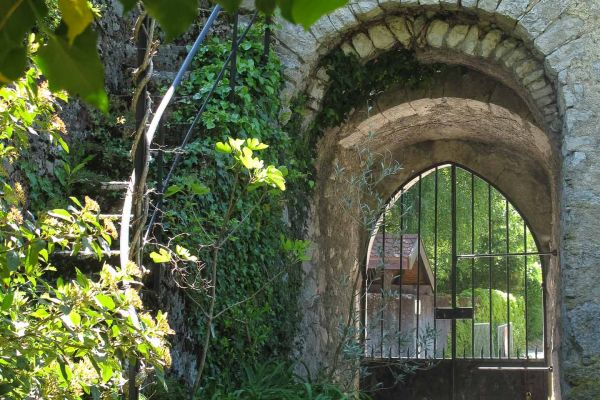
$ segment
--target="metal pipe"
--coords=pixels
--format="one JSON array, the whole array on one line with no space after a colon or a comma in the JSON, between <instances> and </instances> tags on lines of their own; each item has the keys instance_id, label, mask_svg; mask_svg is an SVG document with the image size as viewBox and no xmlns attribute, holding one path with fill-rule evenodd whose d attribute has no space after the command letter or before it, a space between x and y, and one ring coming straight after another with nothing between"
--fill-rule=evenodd
<instances>
[{"instance_id":1,"label":"metal pipe","mask_svg":"<svg viewBox=\"0 0 600 400\"><path fill-rule=\"evenodd\" d=\"M475 183L474 174L471 173L471 240L471 253L475 253ZM471 259L471 307L475 308L475 295L474 291L475 287L475 279L474 275L475 267L475 259ZM475 312L471 321L471 357L474 358L475 350L474 338L475 334Z\"/></svg>"},{"instance_id":2,"label":"metal pipe","mask_svg":"<svg viewBox=\"0 0 600 400\"><path fill-rule=\"evenodd\" d=\"M213 85L207 94L199 110L187 131L179 147L182 148L186 145L190 138L193 130L198 122L202 114L207 106L209 101L219 84L226 70L228 65L232 58L232 53L230 52L221 69ZM154 223L155 223L159 209L162 204L163 197L163 193L159 193L159 198L149 221L144 237L144 242L146 241ZM162 188L166 189L183 153L177 152L171 166L162 184ZM240 42L244 39L257 17L257 13L255 13L245 30L239 38L235 45L235 47L239 46Z\"/></svg>"},{"instance_id":3,"label":"metal pipe","mask_svg":"<svg viewBox=\"0 0 600 400\"><path fill-rule=\"evenodd\" d=\"M156 131L166 108L170 102L185 73L189 67L201 44L204 40L218 15L221 8L217 3L213 9L208 19L190 50L172 83L163 97L153 117L149 127L144 136L146 146L150 146L153 140ZM126 195L123 208L120 231L120 264L124 269L129 259L129 229L131 214L133 203L133 194L136 186L142 183L137 177L145 175L134 169L131 176ZM134 160L134 165L136 164L136 160ZM143 169L148 168L145 165Z\"/></svg>"}]
</instances>

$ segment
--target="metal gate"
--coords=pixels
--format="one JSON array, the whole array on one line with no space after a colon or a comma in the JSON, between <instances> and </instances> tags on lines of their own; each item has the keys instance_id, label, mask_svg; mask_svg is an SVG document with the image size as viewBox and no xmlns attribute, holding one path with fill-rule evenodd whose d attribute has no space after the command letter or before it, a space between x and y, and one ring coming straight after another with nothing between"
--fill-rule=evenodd
<instances>
[{"instance_id":1,"label":"metal gate","mask_svg":"<svg viewBox=\"0 0 600 400\"><path fill-rule=\"evenodd\" d=\"M380 371L394 371L393 365L407 382L403 385L389 385L397 396L401 391L404 399L543 399L547 398L548 370L545 337L546 328L545 315L544 265L552 254L540 251L538 244L524 217L498 189L472 171L453 163L445 163L420 173L404 185L389 203L369 243L363 298L365 364L382 368L369 379L391 380ZM387 398L383 391L376 398Z\"/></svg>"}]
</instances>

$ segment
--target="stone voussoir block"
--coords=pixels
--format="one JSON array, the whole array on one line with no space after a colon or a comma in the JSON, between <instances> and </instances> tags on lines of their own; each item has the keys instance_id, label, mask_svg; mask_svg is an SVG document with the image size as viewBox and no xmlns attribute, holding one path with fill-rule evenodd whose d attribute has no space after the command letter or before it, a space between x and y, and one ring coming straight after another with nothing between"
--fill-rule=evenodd
<instances>
[{"instance_id":1,"label":"stone voussoir block","mask_svg":"<svg viewBox=\"0 0 600 400\"><path fill-rule=\"evenodd\" d=\"M446 46L453 49L463 42L469 31L470 27L471 26L462 24L460 25L456 25L451 28L446 38Z\"/></svg>"},{"instance_id":2,"label":"stone voussoir block","mask_svg":"<svg viewBox=\"0 0 600 400\"><path fill-rule=\"evenodd\" d=\"M347 41L344 41L340 46L340 48L344 54L348 56L353 55L357 57L360 57L358 53L356 51L351 43Z\"/></svg>"},{"instance_id":3,"label":"stone voussoir block","mask_svg":"<svg viewBox=\"0 0 600 400\"><path fill-rule=\"evenodd\" d=\"M506 53L502 60L503 65L508 68L512 68L515 64L527 58L530 54L526 48L522 46L518 46L511 52Z\"/></svg>"},{"instance_id":4,"label":"stone voussoir block","mask_svg":"<svg viewBox=\"0 0 600 400\"><path fill-rule=\"evenodd\" d=\"M507 39L503 41L495 48L493 55L493 56L496 61L498 61L506 54L510 51L514 49L518 44L517 40L511 39Z\"/></svg>"},{"instance_id":5,"label":"stone voussoir block","mask_svg":"<svg viewBox=\"0 0 600 400\"><path fill-rule=\"evenodd\" d=\"M378 24L368 28L368 32L371 40L375 48L382 50L388 50L392 48L396 43L396 39L392 33L385 24Z\"/></svg>"},{"instance_id":6,"label":"stone voussoir block","mask_svg":"<svg viewBox=\"0 0 600 400\"><path fill-rule=\"evenodd\" d=\"M522 79L521 83L525 86L526 86L539 79L540 78L545 76L545 71L541 68L540 68L528 74Z\"/></svg>"},{"instance_id":7,"label":"stone voussoir block","mask_svg":"<svg viewBox=\"0 0 600 400\"><path fill-rule=\"evenodd\" d=\"M398 41L405 47L409 47L412 40L412 36L408 28L408 22L406 18L401 16L392 16L385 19L389 28Z\"/></svg>"},{"instance_id":8,"label":"stone voussoir block","mask_svg":"<svg viewBox=\"0 0 600 400\"><path fill-rule=\"evenodd\" d=\"M541 64L537 60L533 58L527 58L515 64L514 70L518 78L522 79L535 70L541 68Z\"/></svg>"},{"instance_id":9,"label":"stone voussoir block","mask_svg":"<svg viewBox=\"0 0 600 400\"><path fill-rule=\"evenodd\" d=\"M534 100L540 99L546 96L554 94L554 90L550 84L547 85L537 90L532 92L531 95Z\"/></svg>"},{"instance_id":10,"label":"stone voussoir block","mask_svg":"<svg viewBox=\"0 0 600 400\"><path fill-rule=\"evenodd\" d=\"M496 29L490 31L486 33L484 37L481 41L479 46L476 51L476 55L480 56L484 58L488 58L496 48L501 41L502 41L503 33L502 31Z\"/></svg>"},{"instance_id":11,"label":"stone voussoir block","mask_svg":"<svg viewBox=\"0 0 600 400\"><path fill-rule=\"evenodd\" d=\"M355 50L360 58L368 58L375 54L375 48L370 38L364 33L360 32L352 37L352 43Z\"/></svg>"},{"instance_id":12,"label":"stone voussoir block","mask_svg":"<svg viewBox=\"0 0 600 400\"><path fill-rule=\"evenodd\" d=\"M474 55L475 51L478 46L480 42L479 37L479 27L475 25L471 25L469 30L464 40L460 46L460 50L464 53L470 55Z\"/></svg>"},{"instance_id":13,"label":"stone voussoir block","mask_svg":"<svg viewBox=\"0 0 600 400\"><path fill-rule=\"evenodd\" d=\"M435 20L430 23L426 36L427 42L431 47L437 48L441 48L443 45L445 37L449 29L449 25L447 22L440 20Z\"/></svg>"}]
</instances>

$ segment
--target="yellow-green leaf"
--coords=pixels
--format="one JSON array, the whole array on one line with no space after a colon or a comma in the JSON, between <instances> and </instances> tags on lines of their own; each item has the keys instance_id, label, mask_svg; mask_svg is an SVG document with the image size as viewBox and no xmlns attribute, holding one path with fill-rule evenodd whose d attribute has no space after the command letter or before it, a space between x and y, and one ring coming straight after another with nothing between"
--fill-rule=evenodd
<instances>
[{"instance_id":1,"label":"yellow-green leaf","mask_svg":"<svg viewBox=\"0 0 600 400\"><path fill-rule=\"evenodd\" d=\"M59 7L64 21L68 27L68 32L67 36L70 44L72 44L75 38L84 31L93 20L93 14L89 6L87 0L59 0Z\"/></svg>"}]
</instances>

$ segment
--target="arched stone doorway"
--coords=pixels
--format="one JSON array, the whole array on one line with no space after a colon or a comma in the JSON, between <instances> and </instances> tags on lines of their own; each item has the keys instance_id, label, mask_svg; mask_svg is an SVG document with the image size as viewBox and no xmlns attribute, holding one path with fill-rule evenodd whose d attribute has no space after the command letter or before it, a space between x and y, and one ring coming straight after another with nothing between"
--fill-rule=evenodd
<instances>
[{"instance_id":1,"label":"arched stone doorway","mask_svg":"<svg viewBox=\"0 0 600 400\"><path fill-rule=\"evenodd\" d=\"M587 237L598 230L590 222L597 210L594 201L584 206L580 203L598 191L590 178L597 140L591 139L598 119L585 104L598 103L598 80L591 65L582 65L584 59L600 56L600 49L592 44L598 36L598 22L588 16L598 12L597 3L584 1L578 5L548 1L439 1L430 2L358 1L320 21L307 33L285 24L278 36L288 82L287 99L303 92L308 98L307 122L319 113L322 99L332 82L326 70L319 68L322 57L337 48L356 55L365 62L402 46L412 49L419 61L465 66L469 77L482 76L501 85L504 95L485 95L484 85L465 85L448 78L446 84L418 92L401 89L380 95L377 110L354 110L346 123L327 131L318 144L317 183L309 225L309 237L313 242L313 259L304 266L307 278L301 304L305 312L301 333L301 357L311 371L329 363L338 345L338 321L333 316L343 314L352 298L351 278L357 274L363 236L350 217L340 214L333 177L336 163L352 171L353 147L371 129L383 130L378 148L398 160L405 169L378 189L383 196L413 172L437 162L454 161L480 172L485 178L502 189L528 217L544 248L559 250L562 270L556 257L547 276L549 343L554 371L552 381L554 398L561 398L561 391L572 393L573 398L589 398L595 391L589 381L600 355L593 341L599 324L591 324L595 289L586 283L593 275L597 259ZM571 25L577 27L567 33L561 31ZM586 79L586 91L577 81Z\"/></svg>"}]
</instances>

